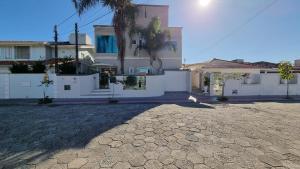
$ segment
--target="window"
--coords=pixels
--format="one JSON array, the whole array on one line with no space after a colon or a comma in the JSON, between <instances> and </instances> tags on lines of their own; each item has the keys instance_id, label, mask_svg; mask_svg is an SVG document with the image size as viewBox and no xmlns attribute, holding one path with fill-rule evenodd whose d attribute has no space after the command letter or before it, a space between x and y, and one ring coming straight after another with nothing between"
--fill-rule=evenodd
<instances>
[{"instance_id":1,"label":"window","mask_svg":"<svg viewBox=\"0 0 300 169\"><path fill-rule=\"evenodd\" d=\"M13 48L11 47L0 47L0 59L13 59Z\"/></svg>"},{"instance_id":2,"label":"window","mask_svg":"<svg viewBox=\"0 0 300 169\"><path fill-rule=\"evenodd\" d=\"M28 46L16 46L15 49L15 58L18 59L30 59L30 47Z\"/></svg>"},{"instance_id":3,"label":"window","mask_svg":"<svg viewBox=\"0 0 300 169\"><path fill-rule=\"evenodd\" d=\"M97 53L118 53L118 51L116 37L112 35L105 35L101 36L98 36L97 39Z\"/></svg>"},{"instance_id":4,"label":"window","mask_svg":"<svg viewBox=\"0 0 300 169\"><path fill-rule=\"evenodd\" d=\"M177 45L178 47L177 42L178 41L167 41L167 42L169 45L169 50L173 51L174 49L174 51L177 50Z\"/></svg>"}]
</instances>

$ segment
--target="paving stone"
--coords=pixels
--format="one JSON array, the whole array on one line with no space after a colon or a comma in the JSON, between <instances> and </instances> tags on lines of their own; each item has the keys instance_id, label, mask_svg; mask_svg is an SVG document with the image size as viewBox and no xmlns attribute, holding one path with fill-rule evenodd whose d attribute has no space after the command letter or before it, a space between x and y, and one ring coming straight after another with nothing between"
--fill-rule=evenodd
<instances>
[{"instance_id":1,"label":"paving stone","mask_svg":"<svg viewBox=\"0 0 300 169\"><path fill-rule=\"evenodd\" d=\"M48 107L32 106L0 106L1 117L0 122L0 132L1 136L0 147L0 166L4 164L10 168L40 168L67 169L71 163L76 164L75 168L83 164L78 159L87 159L87 163L80 167L84 169L103 168L109 169L118 168L145 169L147 163L148 168L159 167L171 169L178 168L230 169L249 168L289 169L300 168L300 134L298 129L300 122L299 114L300 104L274 103L266 103L213 105L214 109L195 108L194 106L169 104L165 105L145 105L141 104L129 105L80 105ZM23 126L18 128L12 126Z\"/></svg>"},{"instance_id":2,"label":"paving stone","mask_svg":"<svg viewBox=\"0 0 300 169\"><path fill-rule=\"evenodd\" d=\"M174 165L172 163L171 165L167 165L162 168L164 169L177 169L179 168Z\"/></svg>"},{"instance_id":3,"label":"paving stone","mask_svg":"<svg viewBox=\"0 0 300 169\"><path fill-rule=\"evenodd\" d=\"M121 141L114 141L109 144L112 148L120 147L122 144L122 142Z\"/></svg>"},{"instance_id":4,"label":"paving stone","mask_svg":"<svg viewBox=\"0 0 300 169\"><path fill-rule=\"evenodd\" d=\"M100 166L100 167L105 168L113 167L116 163L117 161L114 159L110 157L106 157L104 158L99 162Z\"/></svg>"},{"instance_id":5,"label":"paving stone","mask_svg":"<svg viewBox=\"0 0 300 169\"><path fill-rule=\"evenodd\" d=\"M194 167L193 163L187 160L176 160L175 163L176 166L181 169L193 169Z\"/></svg>"},{"instance_id":6,"label":"paving stone","mask_svg":"<svg viewBox=\"0 0 300 169\"><path fill-rule=\"evenodd\" d=\"M260 156L258 157L260 161L269 165L273 167L279 167L283 166L281 162L280 161L273 158L269 156L263 155L264 156Z\"/></svg>"},{"instance_id":7,"label":"paving stone","mask_svg":"<svg viewBox=\"0 0 300 169\"><path fill-rule=\"evenodd\" d=\"M129 162L131 165L131 166L135 167L139 167L144 165L146 161L146 159L142 156L144 155L138 155L133 158L134 159L129 160Z\"/></svg>"},{"instance_id":8,"label":"paving stone","mask_svg":"<svg viewBox=\"0 0 300 169\"><path fill-rule=\"evenodd\" d=\"M145 138L145 136L143 135L138 135L134 136L134 139L139 140L144 140Z\"/></svg>"},{"instance_id":9,"label":"paving stone","mask_svg":"<svg viewBox=\"0 0 300 169\"><path fill-rule=\"evenodd\" d=\"M174 150L171 152L171 156L172 155L174 159L185 159L186 157L186 152L185 152L181 150Z\"/></svg>"},{"instance_id":10,"label":"paving stone","mask_svg":"<svg viewBox=\"0 0 300 169\"><path fill-rule=\"evenodd\" d=\"M113 141L111 138L107 137L101 137L98 139L98 143L102 145L109 144Z\"/></svg>"},{"instance_id":11,"label":"paving stone","mask_svg":"<svg viewBox=\"0 0 300 169\"><path fill-rule=\"evenodd\" d=\"M77 154L61 154L63 155L59 155L57 158L57 163L60 164L67 164L71 162L72 161L77 158Z\"/></svg>"},{"instance_id":12,"label":"paving stone","mask_svg":"<svg viewBox=\"0 0 300 169\"><path fill-rule=\"evenodd\" d=\"M192 163L197 164L204 163L204 159L200 154L191 152L192 153L188 153L187 158L187 160L191 161Z\"/></svg>"},{"instance_id":13,"label":"paving stone","mask_svg":"<svg viewBox=\"0 0 300 169\"><path fill-rule=\"evenodd\" d=\"M142 140L135 140L132 144L137 147L139 147L145 145L145 142Z\"/></svg>"},{"instance_id":14,"label":"paving stone","mask_svg":"<svg viewBox=\"0 0 300 169\"><path fill-rule=\"evenodd\" d=\"M159 155L157 152L153 151L149 151L144 154L144 155L147 159L151 160L158 159Z\"/></svg>"},{"instance_id":15,"label":"paving stone","mask_svg":"<svg viewBox=\"0 0 300 169\"><path fill-rule=\"evenodd\" d=\"M119 162L115 164L112 169L131 169L131 165L127 162Z\"/></svg>"},{"instance_id":16,"label":"paving stone","mask_svg":"<svg viewBox=\"0 0 300 169\"><path fill-rule=\"evenodd\" d=\"M154 143L155 141L156 140L152 137L147 137L143 140L146 142L149 142Z\"/></svg>"},{"instance_id":17,"label":"paving stone","mask_svg":"<svg viewBox=\"0 0 300 169\"><path fill-rule=\"evenodd\" d=\"M147 161L144 167L146 168L144 169L162 169L163 167L162 163L158 162L160 161L154 160L150 160L148 161Z\"/></svg>"},{"instance_id":18,"label":"paving stone","mask_svg":"<svg viewBox=\"0 0 300 169\"><path fill-rule=\"evenodd\" d=\"M159 157L159 161L164 164L166 165L169 164L173 163L174 159L171 155L167 154L161 154Z\"/></svg>"},{"instance_id":19,"label":"paving stone","mask_svg":"<svg viewBox=\"0 0 300 169\"><path fill-rule=\"evenodd\" d=\"M69 163L68 166L69 169L78 169L85 165L88 161L86 160L88 159L82 158L78 158L74 160Z\"/></svg>"},{"instance_id":20,"label":"paving stone","mask_svg":"<svg viewBox=\"0 0 300 169\"><path fill-rule=\"evenodd\" d=\"M194 169L210 169L210 168L203 164L195 164L194 167Z\"/></svg>"}]
</instances>

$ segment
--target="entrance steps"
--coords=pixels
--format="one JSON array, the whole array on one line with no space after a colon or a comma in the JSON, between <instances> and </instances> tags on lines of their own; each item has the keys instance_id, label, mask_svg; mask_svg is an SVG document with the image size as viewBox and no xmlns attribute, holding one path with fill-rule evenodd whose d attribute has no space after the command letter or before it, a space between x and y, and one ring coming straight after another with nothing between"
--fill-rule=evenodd
<instances>
[{"instance_id":1,"label":"entrance steps","mask_svg":"<svg viewBox=\"0 0 300 169\"><path fill-rule=\"evenodd\" d=\"M113 96L116 97L121 95L115 94L114 95L112 89L94 89L96 90L92 90L89 94L85 95L82 95L82 97L89 98L112 98Z\"/></svg>"}]
</instances>

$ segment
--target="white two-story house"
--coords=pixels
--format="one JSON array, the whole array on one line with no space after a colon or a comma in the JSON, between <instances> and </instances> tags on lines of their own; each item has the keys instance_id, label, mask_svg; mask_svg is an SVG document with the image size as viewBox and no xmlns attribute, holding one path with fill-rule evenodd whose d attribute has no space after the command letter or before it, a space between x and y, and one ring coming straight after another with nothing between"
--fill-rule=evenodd
<instances>
[{"instance_id":1,"label":"white two-story house","mask_svg":"<svg viewBox=\"0 0 300 169\"><path fill-rule=\"evenodd\" d=\"M137 5L139 11L136 17L136 25L142 28L146 28L154 17L159 17L161 21L161 26L162 30L169 30L171 34L171 42L175 44L176 50L164 49L158 52L157 56L161 59L162 63L159 63L162 70L180 70L182 63L182 27L169 27L169 6L165 5ZM120 72L120 61L118 57L118 51L116 39L113 26L109 25L94 25L95 41L95 62L94 66L101 72L108 70L112 70L119 74ZM139 43L142 43L142 40L137 34L132 40L127 33L126 36L126 47L124 67L124 74L138 74L141 72L150 71L154 68L150 64L150 58L146 51L141 50L137 52L139 54L134 54L134 52ZM154 62L153 65L158 64Z\"/></svg>"},{"instance_id":2,"label":"white two-story house","mask_svg":"<svg viewBox=\"0 0 300 169\"><path fill-rule=\"evenodd\" d=\"M37 61L48 61L48 63L53 63L54 58L55 54L54 49L54 43L45 41L0 41L0 73L10 73L9 68L13 63L17 62L26 64L30 65ZM94 47L91 42L91 39L85 34L79 34L79 59L83 60L84 59L88 59L93 60L94 51ZM64 58L68 57L75 58L75 39L74 34L70 34L69 41L65 42L58 42L58 58Z\"/></svg>"}]
</instances>

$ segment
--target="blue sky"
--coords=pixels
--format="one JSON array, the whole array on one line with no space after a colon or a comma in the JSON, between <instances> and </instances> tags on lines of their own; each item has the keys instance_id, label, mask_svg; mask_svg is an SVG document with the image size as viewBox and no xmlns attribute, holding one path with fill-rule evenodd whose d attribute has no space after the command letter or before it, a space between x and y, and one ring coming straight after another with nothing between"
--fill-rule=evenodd
<instances>
[{"instance_id":1,"label":"blue sky","mask_svg":"<svg viewBox=\"0 0 300 169\"><path fill-rule=\"evenodd\" d=\"M218 58L230 60L238 58L248 61L259 61L263 60L277 62L284 60L291 60L300 59L300 0L279 0L270 8L253 19L248 24L244 24L258 12L274 1L272 0L212 0L209 6L204 8L199 6L197 0L134 0L138 3L165 4L170 4L170 26L183 26L183 57L187 63L192 63L210 60L213 58ZM70 0L0 0L0 8L1 6L0 15L1 20L0 31L0 40L52 40L53 34L53 25L58 23L75 12L73 5ZM59 27L60 36L60 40L67 40L68 33L72 31L74 22L77 22L82 25L106 13L108 9L104 9L100 7L95 7L80 17L74 17ZM111 14L95 22L95 24L111 24ZM79 30L82 32L86 32L93 36L93 27L90 25Z\"/></svg>"}]
</instances>

